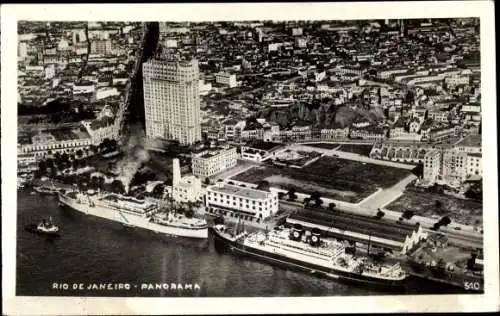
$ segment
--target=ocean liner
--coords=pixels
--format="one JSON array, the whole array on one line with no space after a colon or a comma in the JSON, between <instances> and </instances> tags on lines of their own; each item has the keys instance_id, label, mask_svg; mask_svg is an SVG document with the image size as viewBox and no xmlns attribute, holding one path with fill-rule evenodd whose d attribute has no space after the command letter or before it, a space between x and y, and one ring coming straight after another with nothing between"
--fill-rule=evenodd
<instances>
[{"instance_id":1,"label":"ocean liner","mask_svg":"<svg viewBox=\"0 0 500 316\"><path fill-rule=\"evenodd\" d=\"M91 215L121 223L125 226L142 228L151 231L168 235L195 238L208 238L208 228L206 220L195 218L188 218L181 214L174 214L171 212L163 212L158 208L156 204L146 201L111 193L105 194L93 194L74 191L59 193L59 200L60 204L85 214Z\"/></svg>"},{"instance_id":2,"label":"ocean liner","mask_svg":"<svg viewBox=\"0 0 500 316\"><path fill-rule=\"evenodd\" d=\"M290 229L280 226L268 232L260 232L250 233L233 231L221 223L212 227L216 243L221 243L227 249L233 252L258 258L271 263L292 268L328 278L390 286L404 286L407 275L398 264L391 265L371 263L367 257L359 257L347 251L343 243L329 240L322 240L319 230L305 231L299 224Z\"/></svg>"}]
</instances>

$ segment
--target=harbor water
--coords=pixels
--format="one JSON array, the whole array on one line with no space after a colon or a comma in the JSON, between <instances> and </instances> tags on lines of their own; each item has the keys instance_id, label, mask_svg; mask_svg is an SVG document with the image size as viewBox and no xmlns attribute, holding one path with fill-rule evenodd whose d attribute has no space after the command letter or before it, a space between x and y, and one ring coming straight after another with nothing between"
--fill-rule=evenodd
<instances>
[{"instance_id":1,"label":"harbor water","mask_svg":"<svg viewBox=\"0 0 500 316\"><path fill-rule=\"evenodd\" d=\"M16 294L22 296L190 296L225 297L288 296L327 296L396 294L390 290L377 288L363 284L348 284L335 280L328 280L274 266L249 258L239 257L217 249L211 236L206 240L194 240L158 235L147 231L124 227L120 224L79 213L59 206L56 196L36 194L31 194L31 190L18 191ZM399 289L399 294L422 294L453 293L454 290L421 280L411 280L405 289ZM23 227L50 216L61 229L61 236L57 238L37 235L25 231ZM179 284L186 289L180 291Z\"/></svg>"}]
</instances>

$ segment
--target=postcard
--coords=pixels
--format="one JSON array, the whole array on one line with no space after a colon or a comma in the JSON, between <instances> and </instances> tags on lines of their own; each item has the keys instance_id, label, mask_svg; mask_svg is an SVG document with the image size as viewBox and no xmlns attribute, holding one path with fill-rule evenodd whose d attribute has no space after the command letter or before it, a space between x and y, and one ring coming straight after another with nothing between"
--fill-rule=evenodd
<instances>
[{"instance_id":1,"label":"postcard","mask_svg":"<svg viewBox=\"0 0 500 316\"><path fill-rule=\"evenodd\" d=\"M498 231L494 25L493 3L484 1L443 2L170 4L58 5L2 5L2 40L2 226L3 304L7 315L113 314L199 314L421 312L490 311L499 310Z\"/></svg>"}]
</instances>

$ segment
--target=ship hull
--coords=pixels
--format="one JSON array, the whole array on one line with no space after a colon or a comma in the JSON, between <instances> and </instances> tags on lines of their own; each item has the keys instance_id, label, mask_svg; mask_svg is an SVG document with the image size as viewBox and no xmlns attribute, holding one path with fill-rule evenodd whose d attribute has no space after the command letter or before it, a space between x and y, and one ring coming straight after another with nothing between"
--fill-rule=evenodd
<instances>
[{"instance_id":1,"label":"ship hull","mask_svg":"<svg viewBox=\"0 0 500 316\"><path fill-rule=\"evenodd\" d=\"M221 235L217 230L211 228L211 232L214 237L214 242L225 250L234 253L286 268L307 273L315 276L342 281L344 282L368 284L391 288L399 288L404 287L406 283L406 279L398 280L388 280L349 272L326 267L295 259L279 254L273 253L250 247L239 242L230 240Z\"/></svg>"},{"instance_id":2,"label":"ship hull","mask_svg":"<svg viewBox=\"0 0 500 316\"><path fill-rule=\"evenodd\" d=\"M29 232L41 235L51 236L56 237L60 237L60 236L59 232L46 231L42 231L37 228L37 225L27 225L26 227L25 225L25 230Z\"/></svg>"},{"instance_id":3,"label":"ship hull","mask_svg":"<svg viewBox=\"0 0 500 316\"><path fill-rule=\"evenodd\" d=\"M173 236L202 239L208 238L208 228L190 229L186 228L163 225L155 223L149 221L149 218L139 215L129 214L131 213L120 212L108 208L97 206L92 207L85 203L79 203L76 201L63 196L59 194L59 200L60 204L78 212L94 216L116 222L118 222L127 227L144 229L155 233Z\"/></svg>"}]
</instances>

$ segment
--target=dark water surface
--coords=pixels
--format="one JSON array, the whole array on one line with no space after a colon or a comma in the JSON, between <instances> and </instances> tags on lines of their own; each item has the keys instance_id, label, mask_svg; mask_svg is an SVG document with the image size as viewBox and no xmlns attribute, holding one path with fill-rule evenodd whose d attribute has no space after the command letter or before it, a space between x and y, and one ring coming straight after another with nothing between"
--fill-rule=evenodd
<instances>
[{"instance_id":1,"label":"dark water surface","mask_svg":"<svg viewBox=\"0 0 500 316\"><path fill-rule=\"evenodd\" d=\"M31 195L29 190L18 192L18 229L16 287L17 295L28 296L34 295L43 296L57 295L74 296L202 296L225 297L266 296L327 296L350 295L377 295L390 294L386 291L365 285L346 284L333 280L324 280L305 274L284 269L250 259L224 253L215 248L212 238L202 241L162 236L142 230L130 229L109 221L82 214L66 208L59 207L55 196ZM49 216L61 227L61 238L49 238L24 231L24 226ZM443 289L423 281L412 281L402 294L443 293ZM129 284L130 289L116 290L112 289L100 290L93 289L73 290L73 286L79 287L81 282L84 288L93 283L102 284L112 283L113 289L119 283ZM168 289L140 289L143 283L168 283ZM172 290L171 283L194 286L192 289ZM59 289L66 283L69 289ZM58 284L58 289L53 288L54 283Z\"/></svg>"}]
</instances>

